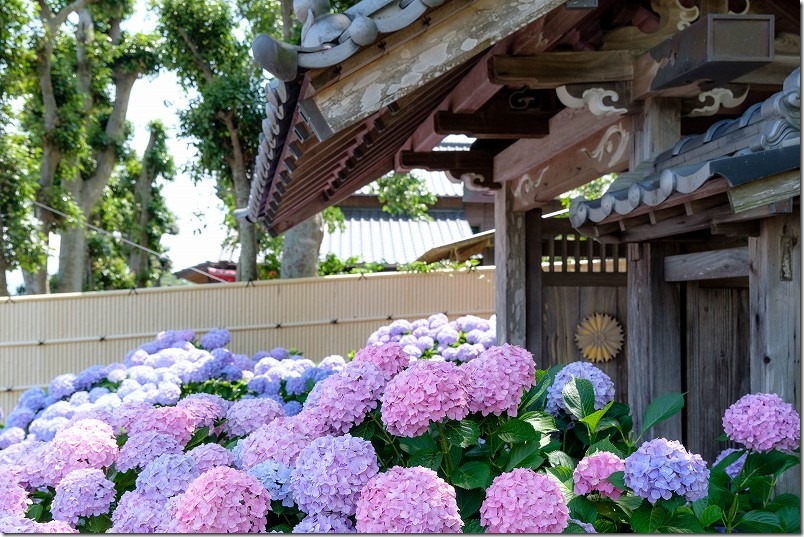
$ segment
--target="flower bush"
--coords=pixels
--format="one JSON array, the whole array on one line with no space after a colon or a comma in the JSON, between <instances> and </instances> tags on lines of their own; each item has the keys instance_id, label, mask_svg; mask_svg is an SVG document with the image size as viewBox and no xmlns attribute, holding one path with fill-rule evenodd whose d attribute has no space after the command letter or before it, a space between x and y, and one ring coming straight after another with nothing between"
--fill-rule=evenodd
<instances>
[{"instance_id":1,"label":"flower bush","mask_svg":"<svg viewBox=\"0 0 804 537\"><path fill-rule=\"evenodd\" d=\"M636 432L629 406L614 400L614 383L594 365L579 362L536 371L530 352L512 345L496 345L495 320L468 316L453 321L440 313L423 320L397 320L377 330L351 360L335 353L315 363L295 350L279 347L249 356L229 349L233 336L223 328L198 337L192 331L167 331L125 355L120 362L57 376L48 387L26 390L0 430L0 532L440 532L800 532L799 497L773 493L779 477L799 463L800 428L798 414L774 394L750 394L736 402L724 415L724 438L738 445L724 450L710 466L675 440L642 438L646 430L684 407L682 394L664 394L649 405Z\"/></svg>"}]
</instances>

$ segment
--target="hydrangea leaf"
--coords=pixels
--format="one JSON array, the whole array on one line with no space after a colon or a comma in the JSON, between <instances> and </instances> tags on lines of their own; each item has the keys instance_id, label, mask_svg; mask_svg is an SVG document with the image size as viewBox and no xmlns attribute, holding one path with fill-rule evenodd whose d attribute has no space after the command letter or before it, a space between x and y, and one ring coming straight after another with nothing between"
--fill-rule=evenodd
<instances>
[{"instance_id":1,"label":"hydrangea leaf","mask_svg":"<svg viewBox=\"0 0 804 537\"><path fill-rule=\"evenodd\" d=\"M90 533L104 533L113 526L113 525L110 515L105 514L89 517L88 517L82 526L83 529Z\"/></svg>"},{"instance_id":2,"label":"hydrangea leaf","mask_svg":"<svg viewBox=\"0 0 804 537\"><path fill-rule=\"evenodd\" d=\"M437 445L435 441L432 437L425 433L419 437L401 438L399 440L400 446L402 450L410 454L413 454L419 451L425 450L432 451L437 450Z\"/></svg>"},{"instance_id":3,"label":"hydrangea leaf","mask_svg":"<svg viewBox=\"0 0 804 537\"><path fill-rule=\"evenodd\" d=\"M682 393L672 392L663 395L653 400L646 409L642 420L643 434L654 425L671 417L680 411L684 406L684 396Z\"/></svg>"},{"instance_id":4,"label":"hydrangea leaf","mask_svg":"<svg viewBox=\"0 0 804 537\"><path fill-rule=\"evenodd\" d=\"M585 534L586 532L581 526L574 522L569 521L566 528L561 532L567 534Z\"/></svg>"},{"instance_id":5,"label":"hydrangea leaf","mask_svg":"<svg viewBox=\"0 0 804 537\"><path fill-rule=\"evenodd\" d=\"M729 454L725 457L717 464L713 466L711 470L714 472L725 472L725 469L733 463L735 462L743 455L744 451L739 450Z\"/></svg>"},{"instance_id":6,"label":"hydrangea leaf","mask_svg":"<svg viewBox=\"0 0 804 537\"><path fill-rule=\"evenodd\" d=\"M783 531L777 514L767 511L755 510L746 513L734 527L744 531L761 533L778 532Z\"/></svg>"},{"instance_id":7,"label":"hydrangea leaf","mask_svg":"<svg viewBox=\"0 0 804 537\"><path fill-rule=\"evenodd\" d=\"M614 445L608 438L605 438L590 446L586 452L586 456L589 456L595 453L604 451L612 453L616 455L621 458L625 458L623 452Z\"/></svg>"},{"instance_id":8,"label":"hydrangea leaf","mask_svg":"<svg viewBox=\"0 0 804 537\"><path fill-rule=\"evenodd\" d=\"M452 474L451 479L454 486L466 489L485 489L490 485L492 480L491 473L491 467L485 463L477 461L472 461L462 465Z\"/></svg>"},{"instance_id":9,"label":"hydrangea leaf","mask_svg":"<svg viewBox=\"0 0 804 537\"><path fill-rule=\"evenodd\" d=\"M518 419L514 419L505 423L495 432L502 442L513 444L521 443L532 440L537 440L540 436L531 424L525 422Z\"/></svg>"},{"instance_id":10,"label":"hydrangea leaf","mask_svg":"<svg viewBox=\"0 0 804 537\"><path fill-rule=\"evenodd\" d=\"M693 513L688 510L680 509L672 515L670 519L659 529L663 532L682 533L703 533L703 527Z\"/></svg>"},{"instance_id":11,"label":"hydrangea leaf","mask_svg":"<svg viewBox=\"0 0 804 537\"><path fill-rule=\"evenodd\" d=\"M574 459L567 454L559 450L548 453L548 458L552 467L565 467L572 470L576 467L577 463Z\"/></svg>"},{"instance_id":12,"label":"hydrangea leaf","mask_svg":"<svg viewBox=\"0 0 804 537\"><path fill-rule=\"evenodd\" d=\"M670 518L670 513L660 506L652 506L647 502L633 512L631 519L631 524L635 533L657 533L659 528L663 526Z\"/></svg>"},{"instance_id":13,"label":"hydrangea leaf","mask_svg":"<svg viewBox=\"0 0 804 537\"><path fill-rule=\"evenodd\" d=\"M29 506L27 511L25 517L37 521L39 521L42 516L44 509L42 504L37 503Z\"/></svg>"},{"instance_id":14,"label":"hydrangea leaf","mask_svg":"<svg viewBox=\"0 0 804 537\"><path fill-rule=\"evenodd\" d=\"M458 445L463 448L475 445L480 435L480 429L477 423L468 419L464 419L459 421L450 421L445 428L445 434L448 441L452 444Z\"/></svg>"},{"instance_id":15,"label":"hydrangea leaf","mask_svg":"<svg viewBox=\"0 0 804 537\"><path fill-rule=\"evenodd\" d=\"M723 513L722 509L716 505L709 505L703 510L699 516L700 522L704 528L713 524L721 520Z\"/></svg>"},{"instance_id":16,"label":"hydrangea leaf","mask_svg":"<svg viewBox=\"0 0 804 537\"><path fill-rule=\"evenodd\" d=\"M209 427L205 426L196 430L187 444L184 451L188 451L193 448L201 444L208 437L209 433Z\"/></svg>"},{"instance_id":17,"label":"hydrangea leaf","mask_svg":"<svg viewBox=\"0 0 804 537\"><path fill-rule=\"evenodd\" d=\"M519 419L533 426L533 427L537 432L545 434L557 431L554 417L542 411L530 411L519 416Z\"/></svg>"},{"instance_id":18,"label":"hydrangea leaf","mask_svg":"<svg viewBox=\"0 0 804 537\"><path fill-rule=\"evenodd\" d=\"M778 517L783 528L783 531L789 533L801 533L801 517L800 508L788 506L780 509L776 512L777 517Z\"/></svg>"},{"instance_id":19,"label":"hydrangea leaf","mask_svg":"<svg viewBox=\"0 0 804 537\"><path fill-rule=\"evenodd\" d=\"M756 475L778 475L785 470L794 466L799 463L799 457L773 450L766 453L749 453L746 459L742 473L743 479L747 480Z\"/></svg>"},{"instance_id":20,"label":"hydrangea leaf","mask_svg":"<svg viewBox=\"0 0 804 537\"><path fill-rule=\"evenodd\" d=\"M588 415L580 419L580 421L588 425L590 430L593 432L597 432L602 419L611 407L613 405L613 401L607 404L606 406L599 410L595 411ZM616 422L610 421L605 422L606 428L616 425Z\"/></svg>"},{"instance_id":21,"label":"hydrangea leaf","mask_svg":"<svg viewBox=\"0 0 804 537\"><path fill-rule=\"evenodd\" d=\"M673 494L670 499L659 498L656 503L656 505L659 505L665 508L668 512L672 513L678 508L684 505L687 501L684 497L677 494Z\"/></svg>"},{"instance_id":22,"label":"hydrangea leaf","mask_svg":"<svg viewBox=\"0 0 804 537\"><path fill-rule=\"evenodd\" d=\"M568 503L568 509L569 507L571 517L587 523L593 523L597 518L598 514L594 504L584 496L577 496Z\"/></svg>"},{"instance_id":23,"label":"hydrangea leaf","mask_svg":"<svg viewBox=\"0 0 804 537\"><path fill-rule=\"evenodd\" d=\"M565 404L570 413L579 420L594 413L595 395L594 388L590 380L574 377L567 382L562 391L562 396Z\"/></svg>"},{"instance_id":24,"label":"hydrangea leaf","mask_svg":"<svg viewBox=\"0 0 804 537\"><path fill-rule=\"evenodd\" d=\"M535 469L539 467L545 460L540 451L540 445L536 442L533 441L515 445L511 450L508 464L506 466L506 472L516 468L530 468Z\"/></svg>"},{"instance_id":25,"label":"hydrangea leaf","mask_svg":"<svg viewBox=\"0 0 804 537\"><path fill-rule=\"evenodd\" d=\"M623 495L614 502L628 514L632 513L641 507L645 503L646 503L644 499L640 497L631 495ZM617 482L613 481L611 475L608 480L616 486L620 487ZM622 481L622 477L620 477L619 482L625 490L626 487ZM623 472L615 472L619 474Z\"/></svg>"},{"instance_id":26,"label":"hydrangea leaf","mask_svg":"<svg viewBox=\"0 0 804 537\"><path fill-rule=\"evenodd\" d=\"M469 523L468 519L476 513L477 513L485 497L485 490L481 489L472 489L456 488L456 499L461 518ZM466 532L465 527L463 532Z\"/></svg>"},{"instance_id":27,"label":"hydrangea leaf","mask_svg":"<svg viewBox=\"0 0 804 537\"><path fill-rule=\"evenodd\" d=\"M467 521L462 531L465 534L480 534L485 533L485 531L479 520L475 519L470 519L472 520Z\"/></svg>"},{"instance_id":28,"label":"hydrangea leaf","mask_svg":"<svg viewBox=\"0 0 804 537\"><path fill-rule=\"evenodd\" d=\"M439 468L443 459L443 455L441 451L434 449L421 449L411 454L408 463L409 467L420 466L437 471Z\"/></svg>"}]
</instances>

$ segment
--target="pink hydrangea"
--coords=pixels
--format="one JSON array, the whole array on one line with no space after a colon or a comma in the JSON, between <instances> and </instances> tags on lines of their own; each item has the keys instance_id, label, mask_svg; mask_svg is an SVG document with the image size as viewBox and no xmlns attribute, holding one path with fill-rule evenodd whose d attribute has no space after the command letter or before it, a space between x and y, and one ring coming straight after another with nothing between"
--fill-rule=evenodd
<instances>
[{"instance_id":1,"label":"pink hydrangea","mask_svg":"<svg viewBox=\"0 0 804 537\"><path fill-rule=\"evenodd\" d=\"M460 533L463 525L457 506L455 490L432 470L418 466L410 468L395 466L383 473L378 474L368 481L362 491L356 507L356 528L359 533Z\"/></svg>"},{"instance_id":2,"label":"pink hydrangea","mask_svg":"<svg viewBox=\"0 0 804 537\"><path fill-rule=\"evenodd\" d=\"M225 467L215 467L196 478L188 487L185 493L175 498L175 515L169 526L170 532L193 533L250 533L263 531L267 523L267 514L270 509L270 496L256 478L242 471Z\"/></svg>"},{"instance_id":3,"label":"pink hydrangea","mask_svg":"<svg viewBox=\"0 0 804 537\"><path fill-rule=\"evenodd\" d=\"M313 440L319 437L300 414L292 417L280 417L268 424L262 426L243 440L240 455L240 462L243 469L248 469L263 461L270 460L281 463L287 466L294 466L299 453Z\"/></svg>"},{"instance_id":4,"label":"pink hydrangea","mask_svg":"<svg viewBox=\"0 0 804 537\"><path fill-rule=\"evenodd\" d=\"M93 419L86 419L77 422L71 426L58 432L44 453L44 461L43 476L47 485L56 486L72 470L91 468L103 469L112 465L118 457L119 450L112 428L109 424Z\"/></svg>"},{"instance_id":5,"label":"pink hydrangea","mask_svg":"<svg viewBox=\"0 0 804 537\"><path fill-rule=\"evenodd\" d=\"M45 457L51 446L50 443L32 440L26 440L0 451L0 461L4 466L12 465L19 484L33 488L44 486L51 481L47 476L47 469L44 462Z\"/></svg>"},{"instance_id":6,"label":"pink hydrangea","mask_svg":"<svg viewBox=\"0 0 804 537\"><path fill-rule=\"evenodd\" d=\"M15 514L24 515L32 501L28 496L27 491L19 484L17 480L11 478L10 472L4 472L0 477L0 512L6 512Z\"/></svg>"},{"instance_id":7,"label":"pink hydrangea","mask_svg":"<svg viewBox=\"0 0 804 537\"><path fill-rule=\"evenodd\" d=\"M56 487L51 512L54 519L66 522L74 526L78 523L80 517L86 517L100 515L108 512L115 497L115 487L113 482L107 479L101 470L93 468L73 470L63 478Z\"/></svg>"},{"instance_id":8,"label":"pink hydrangea","mask_svg":"<svg viewBox=\"0 0 804 537\"><path fill-rule=\"evenodd\" d=\"M783 451L794 451L800 444L800 417L791 404L784 402L777 394L761 393L745 395L726 410L723 419L723 428L730 439L741 444L754 451L764 452L776 449Z\"/></svg>"},{"instance_id":9,"label":"pink hydrangea","mask_svg":"<svg viewBox=\"0 0 804 537\"><path fill-rule=\"evenodd\" d=\"M140 492L134 491L128 491L123 494L111 517L113 525L109 533L154 533L163 521L165 513L165 501L149 499Z\"/></svg>"},{"instance_id":10,"label":"pink hydrangea","mask_svg":"<svg viewBox=\"0 0 804 537\"><path fill-rule=\"evenodd\" d=\"M186 445L192 437L195 427L196 419L190 411L184 408L172 406L164 406L166 407L151 408L141 414L140 419L131 424L128 435L133 436L146 431L162 433L173 437L182 446Z\"/></svg>"},{"instance_id":11,"label":"pink hydrangea","mask_svg":"<svg viewBox=\"0 0 804 537\"><path fill-rule=\"evenodd\" d=\"M318 432L320 436L330 433L344 433L364 420L369 411L377 407L380 396L386 383L384 373L374 363L361 362L350 364L341 371L328 377L316 384L310 393L300 414L303 419L313 419L313 414L326 427Z\"/></svg>"},{"instance_id":12,"label":"pink hydrangea","mask_svg":"<svg viewBox=\"0 0 804 537\"><path fill-rule=\"evenodd\" d=\"M528 468L518 468L496 477L486 492L486 497L480 508L481 523L489 533L560 533L567 527L569 516L568 509L558 483L555 479L545 474L540 474Z\"/></svg>"},{"instance_id":13,"label":"pink hydrangea","mask_svg":"<svg viewBox=\"0 0 804 537\"><path fill-rule=\"evenodd\" d=\"M33 532L37 533L50 534L79 533L79 531L66 522L57 520L53 520L45 523L40 523L35 526Z\"/></svg>"},{"instance_id":14,"label":"pink hydrangea","mask_svg":"<svg viewBox=\"0 0 804 537\"><path fill-rule=\"evenodd\" d=\"M135 468L143 468L152 461L161 455L182 453L182 445L177 441L175 437L162 433L151 431L145 431L129 437L127 441L120 450L116 466L117 470L124 471Z\"/></svg>"},{"instance_id":15,"label":"pink hydrangea","mask_svg":"<svg viewBox=\"0 0 804 537\"><path fill-rule=\"evenodd\" d=\"M244 436L253 432L261 426L266 425L278 417L284 416L284 412L282 406L277 402L271 399L263 398L253 398L251 399L242 399L235 402L229 409L226 414L226 421L223 425L223 429L228 435L236 437Z\"/></svg>"},{"instance_id":16,"label":"pink hydrangea","mask_svg":"<svg viewBox=\"0 0 804 537\"><path fill-rule=\"evenodd\" d=\"M78 533L78 531L67 523L62 521L52 521L45 523L38 523L21 515L13 513L9 513L0 511L0 532L5 534L16 533Z\"/></svg>"},{"instance_id":17,"label":"pink hydrangea","mask_svg":"<svg viewBox=\"0 0 804 537\"><path fill-rule=\"evenodd\" d=\"M188 456L192 457L195 461L199 471L202 473L216 466L232 466L234 462L234 457L231 451L218 444L210 443L197 446L186 453Z\"/></svg>"},{"instance_id":18,"label":"pink hydrangea","mask_svg":"<svg viewBox=\"0 0 804 537\"><path fill-rule=\"evenodd\" d=\"M382 397L382 420L389 432L394 435L406 437L415 437L424 433L431 422L440 422L445 418L460 420L467 416L469 411L465 373L458 366L449 362L418 361L412 364L389 382Z\"/></svg>"},{"instance_id":19,"label":"pink hydrangea","mask_svg":"<svg viewBox=\"0 0 804 537\"><path fill-rule=\"evenodd\" d=\"M368 346L356 352L352 362L353 363L367 362L372 363L381 369L388 381L405 368L410 363L410 358L399 343L387 343L376 346Z\"/></svg>"},{"instance_id":20,"label":"pink hydrangea","mask_svg":"<svg viewBox=\"0 0 804 537\"><path fill-rule=\"evenodd\" d=\"M479 357L460 366L466 373L469 398L469 408L471 412L479 412L485 416L491 414L499 416L504 412L513 417L517 415L517 409L523 393L535 384L535 366L533 355L525 349L513 345L505 344L501 346L492 347L481 353Z\"/></svg>"},{"instance_id":21,"label":"pink hydrangea","mask_svg":"<svg viewBox=\"0 0 804 537\"><path fill-rule=\"evenodd\" d=\"M132 427L149 411L153 409L153 405L143 401L127 401L113 409L113 421L112 425L116 432L129 432Z\"/></svg>"},{"instance_id":22,"label":"pink hydrangea","mask_svg":"<svg viewBox=\"0 0 804 537\"><path fill-rule=\"evenodd\" d=\"M195 420L195 428L207 427L211 431L214 429L216 421L225 417L231 402L224 399L218 395L202 393L192 394L180 400L175 406L189 411Z\"/></svg>"},{"instance_id":23,"label":"pink hydrangea","mask_svg":"<svg viewBox=\"0 0 804 537\"><path fill-rule=\"evenodd\" d=\"M340 437L325 436L314 440L299 453L291 478L291 492L300 510L312 514L324 511L349 515L354 514L356 502L364 485L378 472L379 468L375 450L369 441L346 434Z\"/></svg>"},{"instance_id":24,"label":"pink hydrangea","mask_svg":"<svg viewBox=\"0 0 804 537\"><path fill-rule=\"evenodd\" d=\"M624 471L625 467L624 461L613 453L602 451L583 458L578 464L573 472L574 490L575 494L587 494L593 491L599 492L600 496L617 500L621 495L623 491L609 482L608 478L613 472Z\"/></svg>"}]
</instances>

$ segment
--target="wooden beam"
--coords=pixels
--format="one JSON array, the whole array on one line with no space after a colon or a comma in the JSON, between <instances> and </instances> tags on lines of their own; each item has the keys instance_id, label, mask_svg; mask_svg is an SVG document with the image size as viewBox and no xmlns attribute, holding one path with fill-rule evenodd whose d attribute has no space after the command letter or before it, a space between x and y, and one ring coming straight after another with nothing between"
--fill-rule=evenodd
<instances>
[{"instance_id":1,"label":"wooden beam","mask_svg":"<svg viewBox=\"0 0 804 537\"><path fill-rule=\"evenodd\" d=\"M771 176L732 188L728 192L730 202L734 212L738 213L771 203L792 198L801 195L801 170L797 169Z\"/></svg>"},{"instance_id":2,"label":"wooden beam","mask_svg":"<svg viewBox=\"0 0 804 537\"><path fill-rule=\"evenodd\" d=\"M493 169L493 154L488 151L441 151L423 152L403 151L400 156L400 163L404 169L423 169L431 171L457 171L483 173Z\"/></svg>"},{"instance_id":3,"label":"wooden beam","mask_svg":"<svg viewBox=\"0 0 804 537\"><path fill-rule=\"evenodd\" d=\"M457 114L445 111L438 111L434 117L434 131L440 135L461 134L476 138L509 139L532 138L542 138L549 134L549 127L548 118L544 116L525 113L486 113L482 112Z\"/></svg>"},{"instance_id":4,"label":"wooden beam","mask_svg":"<svg viewBox=\"0 0 804 537\"><path fill-rule=\"evenodd\" d=\"M669 392L681 392L682 365L681 360L681 304L679 283L666 283L664 272L664 257L678 253L679 249L675 244L642 243L629 245L627 278L628 310L627 342L629 402L634 420L634 430L639 434L642 430L641 419L648 404L654 399ZM670 439L682 439L681 415L677 415L653 427L645 439L663 437Z\"/></svg>"},{"instance_id":5,"label":"wooden beam","mask_svg":"<svg viewBox=\"0 0 804 537\"><path fill-rule=\"evenodd\" d=\"M543 355L543 333L544 329L543 310L543 272L541 267L542 251L542 211L538 208L525 213L525 270L526 348L533 354L537 369L544 369L548 368L549 357Z\"/></svg>"},{"instance_id":6,"label":"wooden beam","mask_svg":"<svg viewBox=\"0 0 804 537\"><path fill-rule=\"evenodd\" d=\"M612 51L578 52L560 52L544 53L534 56L508 56L502 55L492 56L488 61L489 78L492 83L503 85L527 84L530 88L555 88L563 85L601 82L629 81L634 77L633 68L634 52L618 50Z\"/></svg>"},{"instance_id":7,"label":"wooden beam","mask_svg":"<svg viewBox=\"0 0 804 537\"><path fill-rule=\"evenodd\" d=\"M664 257L665 281L670 282L688 281L734 277L747 277L749 272L749 254L747 247L724 249Z\"/></svg>"},{"instance_id":8,"label":"wooden beam","mask_svg":"<svg viewBox=\"0 0 804 537\"><path fill-rule=\"evenodd\" d=\"M475 0L466 8L454 13L440 24L428 26L427 30L405 44L378 58L347 77L320 90L313 98L332 132L338 132L385 106L411 93L431 80L442 75L450 69L465 62L487 48L493 43L511 34L561 4L564 0L534 0L526 2L500 2L496 0ZM449 2L434 11L454 9Z\"/></svg>"},{"instance_id":9,"label":"wooden beam","mask_svg":"<svg viewBox=\"0 0 804 537\"><path fill-rule=\"evenodd\" d=\"M496 331L498 344L506 343L526 347L527 343L527 325L526 262L526 247L527 237L524 213L514 212L512 207L513 197L508 184L495 193L495 265L499 268L496 274L496 305L495 309L497 317Z\"/></svg>"}]
</instances>

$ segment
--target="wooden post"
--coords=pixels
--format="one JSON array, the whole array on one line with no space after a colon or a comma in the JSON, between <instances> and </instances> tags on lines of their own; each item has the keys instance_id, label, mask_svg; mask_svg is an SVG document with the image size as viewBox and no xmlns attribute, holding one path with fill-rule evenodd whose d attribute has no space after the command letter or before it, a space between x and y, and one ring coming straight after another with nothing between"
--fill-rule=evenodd
<instances>
[{"instance_id":1,"label":"wooden post","mask_svg":"<svg viewBox=\"0 0 804 537\"><path fill-rule=\"evenodd\" d=\"M669 392L681 392L681 327L680 284L665 283L664 270L664 257L678 253L677 245L656 243L628 244L628 324L627 333L628 375L628 397L637 434L641 433L641 421L646 407L654 398ZM681 416L677 415L657 425L643 439L662 437L672 440L683 441Z\"/></svg>"},{"instance_id":2,"label":"wooden post","mask_svg":"<svg viewBox=\"0 0 804 537\"><path fill-rule=\"evenodd\" d=\"M792 214L781 215L763 220L760 225L760 236L749 239L749 264L750 338L751 344L750 357L751 393L775 393L785 401L792 404L801 414L801 241L798 211ZM777 492L801 493L801 477L797 471L790 471L778 483Z\"/></svg>"},{"instance_id":3,"label":"wooden post","mask_svg":"<svg viewBox=\"0 0 804 537\"><path fill-rule=\"evenodd\" d=\"M533 354L537 369L547 369L547 357L542 355L543 343L543 324L542 273L541 263L542 253L542 241L541 222L542 210L537 208L525 213L526 242L525 247L526 262L525 269L526 329L526 348Z\"/></svg>"},{"instance_id":4,"label":"wooden post","mask_svg":"<svg viewBox=\"0 0 804 537\"><path fill-rule=\"evenodd\" d=\"M503 187L495 192L495 246L496 284L497 344L507 343L526 347L526 236L525 213L513 211L513 193L510 188L510 183L505 183Z\"/></svg>"}]
</instances>

